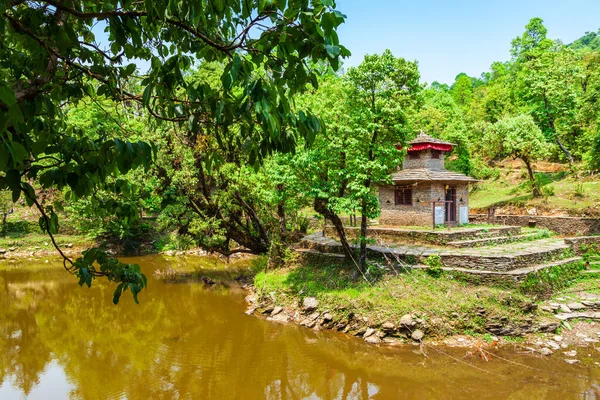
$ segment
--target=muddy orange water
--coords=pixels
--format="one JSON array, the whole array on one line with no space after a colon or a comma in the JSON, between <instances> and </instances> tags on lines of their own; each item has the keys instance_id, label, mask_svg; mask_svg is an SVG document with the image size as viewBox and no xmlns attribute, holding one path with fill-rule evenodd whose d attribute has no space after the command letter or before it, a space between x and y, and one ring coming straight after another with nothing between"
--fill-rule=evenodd
<instances>
[{"instance_id":1,"label":"muddy orange water","mask_svg":"<svg viewBox=\"0 0 600 400\"><path fill-rule=\"evenodd\" d=\"M196 283L167 284L152 278L152 270L180 263L194 263L199 268L227 271L223 265L212 260L187 258L177 259L153 256L136 258L149 277L149 287L140 297L141 304L135 305L129 296L124 296L118 306L111 305L112 286L99 281L90 289L78 287L75 280L54 264L41 261L0 262L0 399L325 399L571 399L600 397L600 353L592 348L578 349L581 365L568 365L561 354L545 357L519 353L518 347L493 351L499 356L487 362L463 349L427 348L427 358L415 346L377 347L338 333L318 332L292 325L284 325L245 315L244 293L240 289L219 287L208 288Z\"/></svg>"}]
</instances>

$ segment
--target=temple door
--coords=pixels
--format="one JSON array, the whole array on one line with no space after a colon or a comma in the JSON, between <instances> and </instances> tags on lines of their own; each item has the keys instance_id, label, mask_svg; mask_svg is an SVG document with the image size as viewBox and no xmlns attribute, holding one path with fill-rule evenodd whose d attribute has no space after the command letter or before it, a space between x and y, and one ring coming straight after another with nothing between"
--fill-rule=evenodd
<instances>
[{"instance_id":1,"label":"temple door","mask_svg":"<svg viewBox=\"0 0 600 400\"><path fill-rule=\"evenodd\" d=\"M456 192L456 188L449 186L446 188L445 201L446 199L445 216L445 223L455 223L457 220L457 215Z\"/></svg>"}]
</instances>

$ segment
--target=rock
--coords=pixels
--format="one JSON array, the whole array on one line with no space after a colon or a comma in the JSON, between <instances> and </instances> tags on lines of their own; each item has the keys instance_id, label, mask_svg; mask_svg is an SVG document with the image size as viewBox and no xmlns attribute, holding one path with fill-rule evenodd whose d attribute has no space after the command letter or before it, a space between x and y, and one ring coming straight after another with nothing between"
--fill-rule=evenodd
<instances>
[{"instance_id":1,"label":"rock","mask_svg":"<svg viewBox=\"0 0 600 400\"><path fill-rule=\"evenodd\" d=\"M545 347L541 349L540 348L539 353L545 356L549 356L553 354L552 350L546 347Z\"/></svg>"},{"instance_id":2,"label":"rock","mask_svg":"<svg viewBox=\"0 0 600 400\"><path fill-rule=\"evenodd\" d=\"M364 334L367 330L367 328L365 327L361 327L352 334L355 336L364 336Z\"/></svg>"},{"instance_id":3,"label":"rock","mask_svg":"<svg viewBox=\"0 0 600 400\"><path fill-rule=\"evenodd\" d=\"M376 335L369 335L371 336L364 338L365 342L372 344L377 344L381 343L381 339Z\"/></svg>"},{"instance_id":4,"label":"rock","mask_svg":"<svg viewBox=\"0 0 600 400\"><path fill-rule=\"evenodd\" d=\"M575 357L577 355L577 351L575 350L572 350L568 351L562 353L569 357Z\"/></svg>"},{"instance_id":5,"label":"rock","mask_svg":"<svg viewBox=\"0 0 600 400\"><path fill-rule=\"evenodd\" d=\"M554 311L554 310L551 306L547 305L545 305L540 307L540 310L543 311L551 313L555 312Z\"/></svg>"},{"instance_id":6,"label":"rock","mask_svg":"<svg viewBox=\"0 0 600 400\"><path fill-rule=\"evenodd\" d=\"M560 304L558 303L550 303L547 305L553 309L553 310L557 310L560 306Z\"/></svg>"},{"instance_id":7,"label":"rock","mask_svg":"<svg viewBox=\"0 0 600 400\"><path fill-rule=\"evenodd\" d=\"M0 248L0 254L4 254L8 251L6 249L2 248Z\"/></svg>"},{"instance_id":8,"label":"rock","mask_svg":"<svg viewBox=\"0 0 600 400\"><path fill-rule=\"evenodd\" d=\"M288 322L288 316L284 313L279 312L277 315L269 317L268 320L274 321L277 322L281 322L283 323ZM309 328L312 328L312 326L309 326ZM313 325L314 327L314 322Z\"/></svg>"},{"instance_id":9,"label":"rock","mask_svg":"<svg viewBox=\"0 0 600 400\"><path fill-rule=\"evenodd\" d=\"M269 314L273 311L274 307L272 305L268 305L261 309L260 312L263 314Z\"/></svg>"},{"instance_id":10,"label":"rock","mask_svg":"<svg viewBox=\"0 0 600 400\"><path fill-rule=\"evenodd\" d=\"M383 331L389 333L389 332L393 332L395 329L395 328L394 324L388 321L389 322L384 322L381 327Z\"/></svg>"},{"instance_id":11,"label":"rock","mask_svg":"<svg viewBox=\"0 0 600 400\"><path fill-rule=\"evenodd\" d=\"M318 312L314 312L304 319L300 324L307 327L311 328L315 326L318 318L320 315L320 313Z\"/></svg>"},{"instance_id":12,"label":"rock","mask_svg":"<svg viewBox=\"0 0 600 400\"><path fill-rule=\"evenodd\" d=\"M567 307L571 310L579 310L586 309L586 306L582 304L577 302L575 302L567 304Z\"/></svg>"},{"instance_id":13,"label":"rock","mask_svg":"<svg viewBox=\"0 0 600 400\"><path fill-rule=\"evenodd\" d=\"M271 315L272 316L274 316L278 314L283 311L283 307L279 306L277 306L272 310Z\"/></svg>"},{"instance_id":14,"label":"rock","mask_svg":"<svg viewBox=\"0 0 600 400\"><path fill-rule=\"evenodd\" d=\"M322 317L324 322L328 322L332 321L333 317L330 312L325 312Z\"/></svg>"},{"instance_id":15,"label":"rock","mask_svg":"<svg viewBox=\"0 0 600 400\"><path fill-rule=\"evenodd\" d=\"M576 335L576 336L583 339L587 338L589 337L585 334L578 332L574 334Z\"/></svg>"},{"instance_id":16,"label":"rock","mask_svg":"<svg viewBox=\"0 0 600 400\"><path fill-rule=\"evenodd\" d=\"M411 338L416 341L421 341L424 336L424 333L420 330L416 329L418 330L413 331L411 335Z\"/></svg>"},{"instance_id":17,"label":"rock","mask_svg":"<svg viewBox=\"0 0 600 400\"><path fill-rule=\"evenodd\" d=\"M599 341L599 340L587 337L583 339L585 342L590 343L598 343Z\"/></svg>"},{"instance_id":18,"label":"rock","mask_svg":"<svg viewBox=\"0 0 600 400\"><path fill-rule=\"evenodd\" d=\"M209 277L201 277L201 280L207 285L214 285L216 282Z\"/></svg>"},{"instance_id":19,"label":"rock","mask_svg":"<svg viewBox=\"0 0 600 400\"><path fill-rule=\"evenodd\" d=\"M593 307L597 304L595 302L589 301L584 301L586 300L580 302L587 307Z\"/></svg>"},{"instance_id":20,"label":"rock","mask_svg":"<svg viewBox=\"0 0 600 400\"><path fill-rule=\"evenodd\" d=\"M12 252L16 251L16 248L14 247L9 247L8 251L9 250L11 252Z\"/></svg>"},{"instance_id":21,"label":"rock","mask_svg":"<svg viewBox=\"0 0 600 400\"><path fill-rule=\"evenodd\" d=\"M554 350L558 350L560 349L560 345L557 343L553 341L549 341L546 343L548 347L550 347Z\"/></svg>"},{"instance_id":22,"label":"rock","mask_svg":"<svg viewBox=\"0 0 600 400\"><path fill-rule=\"evenodd\" d=\"M74 247L73 246L73 244L71 243L69 243L65 245L65 247L70 248Z\"/></svg>"},{"instance_id":23,"label":"rock","mask_svg":"<svg viewBox=\"0 0 600 400\"><path fill-rule=\"evenodd\" d=\"M254 304L256 303L256 299L255 295L250 294L245 297L245 301L250 304Z\"/></svg>"},{"instance_id":24,"label":"rock","mask_svg":"<svg viewBox=\"0 0 600 400\"><path fill-rule=\"evenodd\" d=\"M553 340L557 342L561 342L563 339L563 337L559 335L555 335L553 338Z\"/></svg>"},{"instance_id":25,"label":"rock","mask_svg":"<svg viewBox=\"0 0 600 400\"><path fill-rule=\"evenodd\" d=\"M566 362L569 364L576 364L580 363L580 361L576 359L565 359L565 363Z\"/></svg>"},{"instance_id":26,"label":"rock","mask_svg":"<svg viewBox=\"0 0 600 400\"><path fill-rule=\"evenodd\" d=\"M245 311L246 316L247 315L253 315L256 310L256 308L254 307L249 308L247 311Z\"/></svg>"},{"instance_id":27,"label":"rock","mask_svg":"<svg viewBox=\"0 0 600 400\"><path fill-rule=\"evenodd\" d=\"M400 320L400 326L407 327L412 327L416 325L416 323L413 319L412 315L408 314L406 314L402 316Z\"/></svg>"},{"instance_id":28,"label":"rock","mask_svg":"<svg viewBox=\"0 0 600 400\"><path fill-rule=\"evenodd\" d=\"M571 310L568 306L564 304L560 304L559 309L562 312L566 313L570 313L571 311Z\"/></svg>"},{"instance_id":29,"label":"rock","mask_svg":"<svg viewBox=\"0 0 600 400\"><path fill-rule=\"evenodd\" d=\"M559 327L559 323L557 322L543 322L539 324L538 329L539 332L552 333L556 332Z\"/></svg>"},{"instance_id":30,"label":"rock","mask_svg":"<svg viewBox=\"0 0 600 400\"><path fill-rule=\"evenodd\" d=\"M368 328L365 332L363 336L365 338L366 338L372 335L376 332L376 330L372 328Z\"/></svg>"},{"instance_id":31,"label":"rock","mask_svg":"<svg viewBox=\"0 0 600 400\"><path fill-rule=\"evenodd\" d=\"M314 311L318 306L318 300L314 297L307 297L303 299L302 308L303 311L308 312Z\"/></svg>"}]
</instances>

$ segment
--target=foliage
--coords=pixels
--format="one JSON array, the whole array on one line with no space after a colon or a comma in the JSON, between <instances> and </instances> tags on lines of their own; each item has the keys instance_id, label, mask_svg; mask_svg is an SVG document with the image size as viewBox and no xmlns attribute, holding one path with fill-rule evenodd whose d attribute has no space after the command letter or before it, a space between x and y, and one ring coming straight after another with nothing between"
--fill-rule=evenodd
<instances>
[{"instance_id":1,"label":"foliage","mask_svg":"<svg viewBox=\"0 0 600 400\"><path fill-rule=\"evenodd\" d=\"M585 268L583 262L577 262L569 264L547 268L535 272L528 275L518 288L524 293L534 295L545 298L549 297L557 291L571 285L579 278L581 270Z\"/></svg>"},{"instance_id":2,"label":"foliage","mask_svg":"<svg viewBox=\"0 0 600 400\"><path fill-rule=\"evenodd\" d=\"M429 276L436 278L440 277L443 273L443 272L442 268L443 264L439 255L431 255L425 260L425 264L429 267L426 271Z\"/></svg>"},{"instance_id":3,"label":"foliage","mask_svg":"<svg viewBox=\"0 0 600 400\"><path fill-rule=\"evenodd\" d=\"M515 117L506 117L498 121L489 128L486 137L486 144L488 151L497 152L502 155L521 159L526 165L533 191L534 196L541 195L540 188L533 171L532 162L543 158L549 154L549 146L542 132L531 117L527 115L520 115Z\"/></svg>"},{"instance_id":4,"label":"foliage","mask_svg":"<svg viewBox=\"0 0 600 400\"><path fill-rule=\"evenodd\" d=\"M35 205L41 214L40 227L51 236L58 231L58 205L41 204L29 180L35 180L43 188L69 188L65 200L85 198L99 190L121 190L130 184L127 180L107 185L111 180L138 168L149 169L156 149L147 142L124 140L122 136L104 130L102 125L95 127L93 135L85 134L83 128L67 123L64 105L88 100L100 104L103 96L121 104L137 104L138 113L151 117L152 124L168 123L195 133L194 139L210 138L220 142L232 129L238 133L228 146L246 149L248 163L257 167L263 158L275 151L292 151L299 136L311 142L320 127L315 117L301 111L292 111L292 97L311 83L316 87L318 72L308 65L307 60L328 62L337 70L340 58L350 53L339 44L336 29L345 19L331 0L276 2L253 1L191 2L160 0L148 2L82 0L68 3L50 1L30 2L2 0L0 7L0 110L0 190L9 188L14 202L23 196L28 205ZM104 276L117 283L114 299L129 288L135 296L146 281L138 266L121 263L96 248L74 261L65 256L65 268L79 277L81 284L91 284L93 277ZM201 80L189 80L185 78L193 64L216 61L223 65L218 89ZM97 43L93 29L98 24L108 35L107 43ZM150 63L148 74L137 76L135 59ZM217 157L207 148L207 159Z\"/></svg>"}]
</instances>

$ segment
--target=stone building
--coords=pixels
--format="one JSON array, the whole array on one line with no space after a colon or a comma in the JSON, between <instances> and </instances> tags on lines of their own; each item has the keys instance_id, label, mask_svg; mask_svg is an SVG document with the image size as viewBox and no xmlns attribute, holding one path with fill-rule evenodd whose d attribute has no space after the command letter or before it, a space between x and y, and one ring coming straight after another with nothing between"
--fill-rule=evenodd
<instances>
[{"instance_id":1,"label":"stone building","mask_svg":"<svg viewBox=\"0 0 600 400\"><path fill-rule=\"evenodd\" d=\"M379 184L379 200L381 209L380 224L385 225L414 226L431 226L435 220L435 224L448 224L452 225L468 223L468 184L477 180L465 175L446 170L444 166L444 154L452 149L454 145L429 136L421 132L409 145L402 169L391 175L392 184Z\"/></svg>"}]
</instances>

